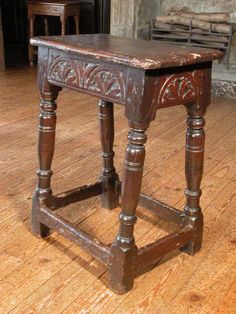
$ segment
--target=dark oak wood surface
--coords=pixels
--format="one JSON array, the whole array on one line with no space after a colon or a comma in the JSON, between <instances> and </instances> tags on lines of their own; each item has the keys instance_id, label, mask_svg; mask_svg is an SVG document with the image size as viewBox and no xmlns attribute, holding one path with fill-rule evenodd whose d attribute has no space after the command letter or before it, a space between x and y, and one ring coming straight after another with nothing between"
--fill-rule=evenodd
<instances>
[{"instance_id":1,"label":"dark oak wood surface","mask_svg":"<svg viewBox=\"0 0 236 314\"><path fill-rule=\"evenodd\" d=\"M66 36L61 36L39 37L31 39L31 45L44 46L50 48L55 48L66 51L93 57L106 61L112 61L112 63L116 63L128 65L134 67L145 69L155 69L171 67L176 67L210 61L221 58L224 54L216 50L179 46L168 44L159 43L143 40L138 40L113 36L105 34L91 34L76 36L72 35Z\"/></svg>"},{"instance_id":2,"label":"dark oak wood surface","mask_svg":"<svg viewBox=\"0 0 236 314\"><path fill-rule=\"evenodd\" d=\"M211 76L212 60L223 56L219 51L179 47L172 45L160 46L155 43L117 38L107 35L78 36L35 38L31 40L32 44L39 46L39 60L38 83L41 94L38 149L39 159L38 182L33 199L32 218L32 231L41 238L50 235L50 229L56 230L71 240L79 244L108 267L110 287L117 293L122 294L132 289L135 277L153 267L162 256L178 248L193 256L201 249L203 229L203 216L200 204L201 190L200 186L203 173L205 135L204 130L204 116L211 99ZM101 99L99 103L100 139L101 140L103 164L100 182L72 193L59 200L52 196L51 182L52 172L51 167L55 143L57 97L63 86L97 96ZM145 159L145 144L147 140L146 132L150 124L155 118L158 109L183 104L187 110L187 121L185 171L187 187L185 191L186 201L183 212L140 193ZM117 206L121 193L121 212L119 216L120 224L119 231L111 246L107 246L81 231L51 210L61 207L60 203L65 204L101 194L103 207L111 209ZM134 225L137 219L136 210L139 203L145 206L160 217L176 223L182 230L140 248L136 245L134 235ZM124 105L129 127L128 142L125 155L122 182L120 182L114 165L113 141L114 137L113 102Z\"/></svg>"}]
</instances>

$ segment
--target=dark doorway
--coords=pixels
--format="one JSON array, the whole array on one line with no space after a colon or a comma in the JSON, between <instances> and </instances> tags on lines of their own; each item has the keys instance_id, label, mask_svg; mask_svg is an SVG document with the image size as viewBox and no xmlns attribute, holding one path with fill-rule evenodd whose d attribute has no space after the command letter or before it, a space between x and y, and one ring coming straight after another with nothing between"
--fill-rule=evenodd
<instances>
[{"instance_id":1,"label":"dark doorway","mask_svg":"<svg viewBox=\"0 0 236 314\"><path fill-rule=\"evenodd\" d=\"M0 0L1 9L2 13L2 25L4 45L5 55L5 60L6 66L25 63L27 62L27 9L26 0L13 0L9 1L5 0Z\"/></svg>"}]
</instances>

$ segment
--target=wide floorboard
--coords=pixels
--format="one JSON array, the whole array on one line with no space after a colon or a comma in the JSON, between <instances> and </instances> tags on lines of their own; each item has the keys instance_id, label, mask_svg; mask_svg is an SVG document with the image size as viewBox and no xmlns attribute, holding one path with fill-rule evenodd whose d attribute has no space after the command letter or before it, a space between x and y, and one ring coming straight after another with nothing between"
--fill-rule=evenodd
<instances>
[{"instance_id":1,"label":"wide floorboard","mask_svg":"<svg viewBox=\"0 0 236 314\"><path fill-rule=\"evenodd\" d=\"M32 235L30 231L31 200L36 181L37 157L36 153L39 95L36 84L36 68L15 69L0 73L0 284L0 313L69 313L133 314L138 313L169 314L208 313L231 314L236 313L236 126L236 101L219 98L214 98L206 116L206 136L205 171L202 183L203 193L201 203L205 216L204 239L202 251L193 257L177 251L163 258L159 264L149 272L136 279L134 290L120 297L107 288L107 269L74 244L54 232L47 240L41 240ZM60 95L58 101L58 118L56 147L53 165L54 174L52 183L54 194L61 195L67 191L96 181L101 170L100 145L99 140L97 98L65 90ZM159 111L148 132L147 151L142 191L179 208L183 208L185 183L184 170L185 109L180 106ZM119 208L112 211L101 208L99 196L61 209L60 214L94 236L106 243L112 242L118 229L118 218ZM142 246L171 232L174 228L171 224L160 220L143 208L139 207L135 233L137 244ZM123 106L115 105L115 154L116 167L121 179L128 128Z\"/></svg>"}]
</instances>

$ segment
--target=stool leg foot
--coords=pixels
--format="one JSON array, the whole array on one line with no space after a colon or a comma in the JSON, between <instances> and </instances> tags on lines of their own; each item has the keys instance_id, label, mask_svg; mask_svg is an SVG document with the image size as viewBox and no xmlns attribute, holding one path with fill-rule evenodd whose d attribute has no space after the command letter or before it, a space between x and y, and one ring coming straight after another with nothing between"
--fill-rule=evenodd
<instances>
[{"instance_id":1,"label":"stool leg foot","mask_svg":"<svg viewBox=\"0 0 236 314\"><path fill-rule=\"evenodd\" d=\"M32 202L32 209L31 226L32 232L37 236L41 238L44 238L50 235L50 229L46 226L41 223L40 224L39 214L40 208L43 204L43 198L41 198L38 191L35 191Z\"/></svg>"},{"instance_id":2,"label":"stool leg foot","mask_svg":"<svg viewBox=\"0 0 236 314\"><path fill-rule=\"evenodd\" d=\"M102 154L103 160L103 167L102 172L100 178L103 184L103 192L101 196L102 206L105 208L111 209L116 208L119 204L119 194L116 187L116 183L120 180L116 172L114 165L114 153L113 149L114 137L114 122L113 107L113 103L104 100L100 100L99 105L99 110L100 132L100 139L103 152Z\"/></svg>"},{"instance_id":3,"label":"stool leg foot","mask_svg":"<svg viewBox=\"0 0 236 314\"><path fill-rule=\"evenodd\" d=\"M186 204L184 210L188 218L188 223L193 227L194 231L194 238L192 242L191 242L182 249L184 251L190 255L193 255L200 250L202 244L203 228L203 215L201 211L200 202L201 191L200 186L203 172L204 154L204 150L205 134L203 129L205 122L203 117L198 115L194 113L191 106L187 109L189 115L187 119L187 125L188 127L186 137L186 155L185 168L187 187L185 191L186 199Z\"/></svg>"},{"instance_id":4,"label":"stool leg foot","mask_svg":"<svg viewBox=\"0 0 236 314\"><path fill-rule=\"evenodd\" d=\"M111 289L116 293L120 295L132 290L134 284L135 274L135 260L138 251L136 245L134 245L126 250L125 244L121 242L122 240L117 238L117 240L113 243L112 248L110 262L108 272L109 270L109 284Z\"/></svg>"},{"instance_id":5,"label":"stool leg foot","mask_svg":"<svg viewBox=\"0 0 236 314\"><path fill-rule=\"evenodd\" d=\"M110 285L113 290L120 294L122 294L132 289L134 281L136 275L135 270L135 261L137 257L137 247L135 244L135 240L133 235L134 225L136 218L135 212L138 204L141 186L145 153L145 149L144 144L146 140L145 130L132 128L128 136L129 142L126 151L122 184L121 199L120 230L111 248L111 253L108 270L109 274Z\"/></svg>"},{"instance_id":6,"label":"stool leg foot","mask_svg":"<svg viewBox=\"0 0 236 314\"><path fill-rule=\"evenodd\" d=\"M38 143L39 169L37 172L38 178L38 183L33 197L32 210L32 232L36 235L43 238L49 235L50 231L48 227L40 223L39 211L42 206L47 205L52 193L50 183L52 174L51 167L52 160L54 152L55 140L56 116L55 110L56 110L56 100L58 92L43 92L40 106L41 110L39 117L39 138Z\"/></svg>"}]
</instances>

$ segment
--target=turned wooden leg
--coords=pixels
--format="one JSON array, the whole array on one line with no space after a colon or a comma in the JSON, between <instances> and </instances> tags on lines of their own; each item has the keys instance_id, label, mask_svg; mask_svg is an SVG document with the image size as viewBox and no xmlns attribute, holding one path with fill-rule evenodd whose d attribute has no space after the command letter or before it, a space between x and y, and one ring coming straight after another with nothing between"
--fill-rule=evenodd
<instances>
[{"instance_id":1,"label":"turned wooden leg","mask_svg":"<svg viewBox=\"0 0 236 314\"><path fill-rule=\"evenodd\" d=\"M119 205L119 194L116 188L116 184L119 180L119 179L114 166L114 153L113 149L114 137L114 122L113 107L113 103L103 100L99 100L99 110L100 132L100 137L103 153L102 152L103 163L103 167L102 172L100 178L103 184L103 192L101 196L102 204L104 208L113 209Z\"/></svg>"},{"instance_id":2,"label":"turned wooden leg","mask_svg":"<svg viewBox=\"0 0 236 314\"><path fill-rule=\"evenodd\" d=\"M39 222L39 211L42 206L48 202L50 198L52 193L50 183L51 178L52 174L51 165L54 152L55 140L56 116L55 109L56 111L56 100L58 92L48 92L42 94L41 104L40 102L41 111L39 117L39 137L38 146L39 166L39 170L37 171L38 179L38 183L33 197L32 216L32 230L37 236L41 237L45 237L49 235L49 228Z\"/></svg>"},{"instance_id":3,"label":"turned wooden leg","mask_svg":"<svg viewBox=\"0 0 236 314\"><path fill-rule=\"evenodd\" d=\"M34 55L33 50L34 48L29 42L28 47L28 57L30 65L33 66L34 60ZM31 39L34 35L34 23L35 17L33 14L31 17L30 15L29 22L30 25L29 30L29 36Z\"/></svg>"},{"instance_id":4,"label":"turned wooden leg","mask_svg":"<svg viewBox=\"0 0 236 314\"><path fill-rule=\"evenodd\" d=\"M65 35L66 33L66 18L63 14L63 16L60 16L61 26L61 35Z\"/></svg>"},{"instance_id":5,"label":"turned wooden leg","mask_svg":"<svg viewBox=\"0 0 236 314\"><path fill-rule=\"evenodd\" d=\"M131 125L131 129L128 135L129 142L126 151L123 177L122 181L121 202L120 227L119 232L111 248L111 254L108 268L110 284L111 288L116 292L120 294L124 293L132 289L135 276L135 260L137 256L137 248L133 234L134 224L136 220L136 216L135 213L139 200L142 178L145 155L145 149L144 144L146 141L145 129L139 127L138 129Z\"/></svg>"},{"instance_id":6,"label":"turned wooden leg","mask_svg":"<svg viewBox=\"0 0 236 314\"><path fill-rule=\"evenodd\" d=\"M50 35L49 34L48 22L48 18L46 17L43 18L44 24L44 31L46 36Z\"/></svg>"},{"instance_id":7,"label":"turned wooden leg","mask_svg":"<svg viewBox=\"0 0 236 314\"><path fill-rule=\"evenodd\" d=\"M79 16L74 16L73 19L74 17L75 25L75 29L77 36L79 33Z\"/></svg>"},{"instance_id":8,"label":"turned wooden leg","mask_svg":"<svg viewBox=\"0 0 236 314\"><path fill-rule=\"evenodd\" d=\"M205 134L203 129L205 122L203 117L195 114L191 107L187 107L188 114L187 123L188 127L186 137L186 158L185 171L186 175L187 187L185 191L186 199L186 204L184 210L188 218L188 222L194 229L194 240L182 249L182 250L191 255L195 253L200 250L202 242L203 228L203 217L200 206L200 201L201 191L200 186L203 172L204 154L204 150Z\"/></svg>"}]
</instances>

